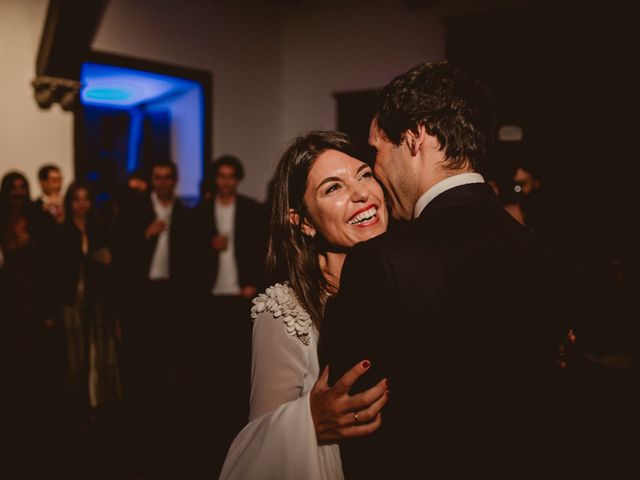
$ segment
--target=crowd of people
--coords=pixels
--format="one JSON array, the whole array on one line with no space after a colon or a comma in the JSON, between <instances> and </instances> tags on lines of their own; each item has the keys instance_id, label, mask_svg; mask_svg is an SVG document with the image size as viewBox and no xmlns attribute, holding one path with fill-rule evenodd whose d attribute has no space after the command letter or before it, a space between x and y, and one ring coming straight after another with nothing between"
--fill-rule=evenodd
<instances>
[{"instance_id":1,"label":"crowd of people","mask_svg":"<svg viewBox=\"0 0 640 480\"><path fill-rule=\"evenodd\" d=\"M496 123L484 89L446 61L415 66L383 87L368 139L377 152L374 166L364 161L358 146L343 132L311 132L294 140L278 162L266 206L237 192L245 170L235 156L218 157L203 180L199 205L189 209L175 196L179 171L173 162L157 158L147 176L135 172L109 202L97 205L90 185L81 179L71 182L63 196L61 169L49 164L38 171L42 196L33 202L26 176L13 170L3 177L0 192L0 299L2 351L9 361L5 374L16 463L28 464L35 448L51 457L68 455L69 446L54 447L67 424L83 430L120 412L128 466L150 478L299 479L465 477L470 468L475 476L522 477L556 472L569 479L598 467L608 477L633 451L623 435L633 430L635 391L603 371L632 372L637 336L630 327L623 357L619 345L598 343L588 320L606 313L620 318L631 297L623 272L615 269L601 307L588 311L597 302L564 262L540 201L540 180L531 164L516 165L506 181L487 182L483 174ZM37 478L75 478L62 471Z\"/></svg>"},{"instance_id":2,"label":"crowd of people","mask_svg":"<svg viewBox=\"0 0 640 480\"><path fill-rule=\"evenodd\" d=\"M266 215L264 205L237 192L245 172L238 158L224 155L212 163L211 173L202 181L202 201L194 208L188 208L175 196L179 171L172 161L157 161L147 177L136 171L111 197L112 201L97 205L91 185L81 179L71 182L64 193L61 170L55 165L44 165L38 173L42 194L33 202L27 178L16 170L4 175L0 192L0 304L3 351L9 361L7 370L16 430L32 425L31 433L16 443L17 452L31 452L33 437L42 437L47 423L54 418L67 424L49 429L54 439L62 432L85 429L99 419L125 415L134 454L142 470L165 468L161 459L176 442L168 433L191 421L193 432L205 425L217 434L201 433L213 442L201 448L220 452L220 464L230 440L247 419L248 409L251 323L248 313L251 300L265 283ZM179 402L191 396L189 408L180 408Z\"/></svg>"}]
</instances>

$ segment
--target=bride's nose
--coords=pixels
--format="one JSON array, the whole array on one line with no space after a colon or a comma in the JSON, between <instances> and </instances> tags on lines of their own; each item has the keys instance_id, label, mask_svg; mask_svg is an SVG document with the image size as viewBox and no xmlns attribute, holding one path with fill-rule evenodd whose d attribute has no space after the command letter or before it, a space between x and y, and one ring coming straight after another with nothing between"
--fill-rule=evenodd
<instances>
[{"instance_id":1,"label":"bride's nose","mask_svg":"<svg viewBox=\"0 0 640 480\"><path fill-rule=\"evenodd\" d=\"M362 185L358 183L352 190L351 195L351 200L355 203L361 202L365 202L368 198L369 193L367 189Z\"/></svg>"}]
</instances>

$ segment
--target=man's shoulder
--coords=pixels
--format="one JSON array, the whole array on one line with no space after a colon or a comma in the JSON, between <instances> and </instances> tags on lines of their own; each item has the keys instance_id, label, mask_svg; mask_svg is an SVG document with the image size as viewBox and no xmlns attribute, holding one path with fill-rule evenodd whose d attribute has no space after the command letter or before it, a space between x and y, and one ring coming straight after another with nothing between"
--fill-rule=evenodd
<instances>
[{"instance_id":1,"label":"man's shoulder","mask_svg":"<svg viewBox=\"0 0 640 480\"><path fill-rule=\"evenodd\" d=\"M265 205L250 197L239 194L236 198L237 215L240 221L244 224L248 223L255 227L259 226L260 222L266 222L266 214Z\"/></svg>"},{"instance_id":2,"label":"man's shoulder","mask_svg":"<svg viewBox=\"0 0 640 480\"><path fill-rule=\"evenodd\" d=\"M414 220L395 224L391 229L380 235L364 242L357 244L352 250L349 255L370 255L383 256L395 253L400 253L405 252L407 247L423 243L422 238L424 234L424 226Z\"/></svg>"},{"instance_id":3,"label":"man's shoulder","mask_svg":"<svg viewBox=\"0 0 640 480\"><path fill-rule=\"evenodd\" d=\"M146 193L140 197L139 197L137 202L133 206L138 208L140 210L152 210L154 209L152 197L151 192L150 193Z\"/></svg>"},{"instance_id":4,"label":"man's shoulder","mask_svg":"<svg viewBox=\"0 0 640 480\"><path fill-rule=\"evenodd\" d=\"M137 200L138 201L129 205L125 210L124 216L135 223L140 223L145 224L153 220L156 214L152 199L150 195L147 194Z\"/></svg>"},{"instance_id":5,"label":"man's shoulder","mask_svg":"<svg viewBox=\"0 0 640 480\"><path fill-rule=\"evenodd\" d=\"M259 208L263 207L263 204L251 197L241 194L237 194L236 199L237 204L240 205L246 206L252 208Z\"/></svg>"}]
</instances>

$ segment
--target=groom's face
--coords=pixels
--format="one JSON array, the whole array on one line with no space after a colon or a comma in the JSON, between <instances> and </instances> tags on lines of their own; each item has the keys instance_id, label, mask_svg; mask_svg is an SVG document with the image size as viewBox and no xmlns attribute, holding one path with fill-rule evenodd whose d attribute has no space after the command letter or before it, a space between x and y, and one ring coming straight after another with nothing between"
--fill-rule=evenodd
<instances>
[{"instance_id":1,"label":"groom's face","mask_svg":"<svg viewBox=\"0 0 640 480\"><path fill-rule=\"evenodd\" d=\"M415 179L410 168L411 164L410 160L411 156L405 141L398 145L394 145L379 128L375 118L370 125L369 144L376 149L376 157L374 169L375 176L384 186L391 209L392 216L397 219L410 220L413 214L412 193L414 189Z\"/></svg>"}]
</instances>

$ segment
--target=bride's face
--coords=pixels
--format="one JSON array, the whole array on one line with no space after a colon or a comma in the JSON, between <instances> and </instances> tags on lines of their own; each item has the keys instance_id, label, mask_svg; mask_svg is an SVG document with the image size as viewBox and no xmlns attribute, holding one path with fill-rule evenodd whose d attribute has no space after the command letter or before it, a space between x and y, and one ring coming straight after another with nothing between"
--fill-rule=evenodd
<instances>
[{"instance_id":1,"label":"bride's face","mask_svg":"<svg viewBox=\"0 0 640 480\"><path fill-rule=\"evenodd\" d=\"M382 189L373 176L371 168L363 162L344 153L334 150L326 150L314 162L308 175L304 201L314 224L302 226L307 234L316 235L316 228L331 245L343 248L348 248L359 242L367 240L384 232L387 228L388 218Z\"/></svg>"}]
</instances>

